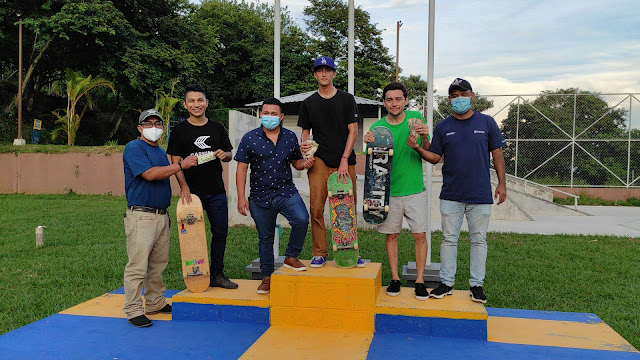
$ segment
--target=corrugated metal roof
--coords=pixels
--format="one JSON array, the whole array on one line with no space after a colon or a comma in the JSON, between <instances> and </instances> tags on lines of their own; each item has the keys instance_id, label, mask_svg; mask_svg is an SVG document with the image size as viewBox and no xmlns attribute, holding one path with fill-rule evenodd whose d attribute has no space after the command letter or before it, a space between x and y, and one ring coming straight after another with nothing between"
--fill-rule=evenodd
<instances>
[{"instance_id":1,"label":"corrugated metal roof","mask_svg":"<svg viewBox=\"0 0 640 360\"><path fill-rule=\"evenodd\" d=\"M301 102L311 95L317 91L317 90L281 97L280 100L283 104ZM368 99L356 96L354 96L357 105L378 105L382 107L383 103L379 101ZM260 106L262 105L262 101L246 104L244 105L248 107Z\"/></svg>"}]
</instances>

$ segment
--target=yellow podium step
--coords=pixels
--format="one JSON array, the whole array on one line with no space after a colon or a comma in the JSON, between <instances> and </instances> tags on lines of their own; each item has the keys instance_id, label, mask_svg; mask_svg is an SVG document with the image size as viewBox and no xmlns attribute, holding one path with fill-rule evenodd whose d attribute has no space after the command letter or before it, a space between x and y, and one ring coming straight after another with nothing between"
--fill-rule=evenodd
<instances>
[{"instance_id":1,"label":"yellow podium step","mask_svg":"<svg viewBox=\"0 0 640 360\"><path fill-rule=\"evenodd\" d=\"M369 263L363 268L339 268L333 261L327 262L323 268L311 268L308 261L302 261L308 267L307 271L298 272L285 268L281 268L272 274L270 299L271 311L271 324L282 326L306 326L316 328L323 328L359 331L374 331L374 309L381 285L381 263Z\"/></svg>"}]
</instances>

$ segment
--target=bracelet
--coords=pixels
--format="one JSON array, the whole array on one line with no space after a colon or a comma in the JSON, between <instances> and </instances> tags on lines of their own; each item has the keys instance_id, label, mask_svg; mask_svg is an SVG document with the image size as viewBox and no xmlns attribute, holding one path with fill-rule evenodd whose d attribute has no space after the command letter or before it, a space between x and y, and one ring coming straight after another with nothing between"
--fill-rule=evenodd
<instances>
[{"instance_id":1,"label":"bracelet","mask_svg":"<svg viewBox=\"0 0 640 360\"><path fill-rule=\"evenodd\" d=\"M183 169L181 165L181 163L179 160L178 164L180 168L180 171L183 171Z\"/></svg>"},{"instance_id":2,"label":"bracelet","mask_svg":"<svg viewBox=\"0 0 640 360\"><path fill-rule=\"evenodd\" d=\"M348 157L344 156L342 156L343 159L347 159L348 161Z\"/></svg>"}]
</instances>

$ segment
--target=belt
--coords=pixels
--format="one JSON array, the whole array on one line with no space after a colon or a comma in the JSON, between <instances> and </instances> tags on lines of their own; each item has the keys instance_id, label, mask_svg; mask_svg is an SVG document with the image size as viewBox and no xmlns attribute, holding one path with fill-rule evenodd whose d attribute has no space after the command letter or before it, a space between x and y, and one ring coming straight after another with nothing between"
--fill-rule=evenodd
<instances>
[{"instance_id":1,"label":"belt","mask_svg":"<svg viewBox=\"0 0 640 360\"><path fill-rule=\"evenodd\" d=\"M141 206L133 205L135 206L129 206L128 209L132 211L140 211L152 213L161 214L165 214L167 213L167 209L161 209L149 207Z\"/></svg>"}]
</instances>

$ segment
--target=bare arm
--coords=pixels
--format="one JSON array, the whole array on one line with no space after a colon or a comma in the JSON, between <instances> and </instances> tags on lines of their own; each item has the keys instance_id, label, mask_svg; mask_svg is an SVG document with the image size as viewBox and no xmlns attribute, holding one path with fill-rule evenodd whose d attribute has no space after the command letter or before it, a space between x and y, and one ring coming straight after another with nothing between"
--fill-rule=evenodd
<instances>
[{"instance_id":1,"label":"bare arm","mask_svg":"<svg viewBox=\"0 0 640 360\"><path fill-rule=\"evenodd\" d=\"M494 164L494 168L496 171L498 178L498 185L495 192L494 199L498 198L498 205L505 201L507 192L506 189L506 184L505 165L502 148L497 148L491 152Z\"/></svg>"},{"instance_id":2,"label":"bare arm","mask_svg":"<svg viewBox=\"0 0 640 360\"><path fill-rule=\"evenodd\" d=\"M354 146L357 139L358 130L358 126L357 122L348 124L348 128L349 132L344 150L342 156L338 170L338 179L341 181L345 181L349 177L348 170L348 159L352 151Z\"/></svg>"},{"instance_id":3,"label":"bare arm","mask_svg":"<svg viewBox=\"0 0 640 360\"><path fill-rule=\"evenodd\" d=\"M232 157L232 155L231 151L229 151L225 152L220 149L219 149L214 152L214 156L215 156L223 162L227 162L231 161Z\"/></svg>"},{"instance_id":4,"label":"bare arm","mask_svg":"<svg viewBox=\"0 0 640 360\"><path fill-rule=\"evenodd\" d=\"M302 132L301 142L300 147L302 153L305 154L311 149L312 145L305 142L309 139L310 135L310 130L303 129Z\"/></svg>"},{"instance_id":5,"label":"bare arm","mask_svg":"<svg viewBox=\"0 0 640 360\"><path fill-rule=\"evenodd\" d=\"M156 166L149 169L142 173L141 175L144 179L148 181L152 181L163 180L181 171L181 165L183 170L197 165L197 157L192 155L186 158L178 163L174 163L167 166Z\"/></svg>"},{"instance_id":6,"label":"bare arm","mask_svg":"<svg viewBox=\"0 0 640 360\"><path fill-rule=\"evenodd\" d=\"M237 162L236 178L236 182L238 198L237 209L240 214L246 216L249 210L248 203L246 199L245 189L248 165L247 163Z\"/></svg>"},{"instance_id":7,"label":"bare arm","mask_svg":"<svg viewBox=\"0 0 640 360\"><path fill-rule=\"evenodd\" d=\"M311 157L307 159L300 159L292 161L292 164L294 168L301 171L301 170L305 170L310 168L314 164L315 158L316 157Z\"/></svg>"},{"instance_id":8,"label":"bare arm","mask_svg":"<svg viewBox=\"0 0 640 360\"><path fill-rule=\"evenodd\" d=\"M176 178L180 187L180 196L184 204L186 200L187 204L191 203L191 196L190 189L187 183L182 171L178 171L176 174ZM171 155L171 160L173 164L175 164L182 161L182 157L174 155Z\"/></svg>"},{"instance_id":9,"label":"bare arm","mask_svg":"<svg viewBox=\"0 0 640 360\"><path fill-rule=\"evenodd\" d=\"M417 143L417 139L418 135L414 134L409 136L407 140L407 145L416 150L421 157L425 160L433 164L437 164L440 160L441 156L427 150L430 148L430 143L425 136L423 139L423 143L422 147Z\"/></svg>"}]
</instances>

